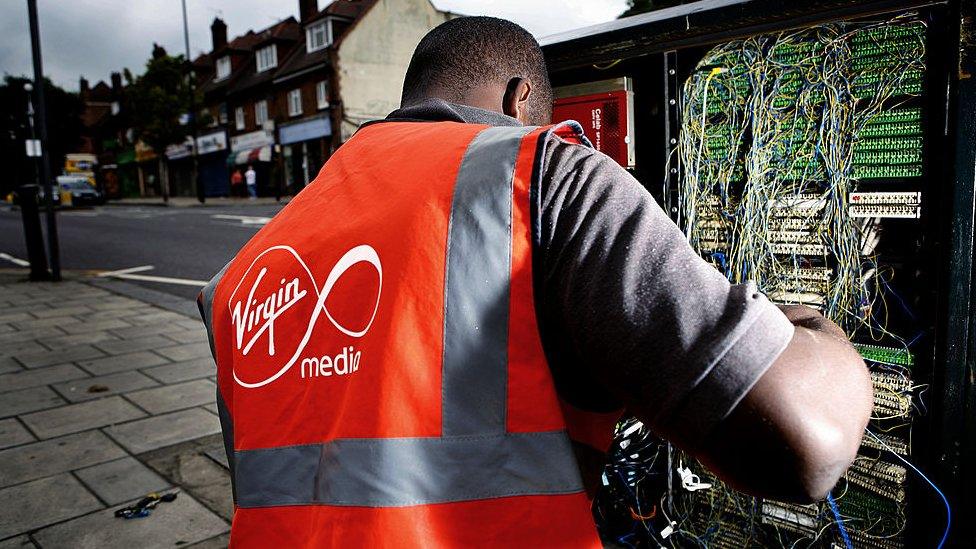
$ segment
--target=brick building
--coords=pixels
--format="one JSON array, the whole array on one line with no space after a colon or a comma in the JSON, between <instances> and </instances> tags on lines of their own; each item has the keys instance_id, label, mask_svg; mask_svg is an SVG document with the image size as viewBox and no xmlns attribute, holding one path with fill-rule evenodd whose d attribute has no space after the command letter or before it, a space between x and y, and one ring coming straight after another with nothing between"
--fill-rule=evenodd
<instances>
[{"instance_id":1,"label":"brick building","mask_svg":"<svg viewBox=\"0 0 976 549\"><path fill-rule=\"evenodd\" d=\"M230 195L229 174L250 164L258 172L258 192L262 195L294 194L316 175L333 150L351 135L363 121L384 117L398 106L403 77L414 48L425 33L454 15L436 10L428 0L335 0L319 10L317 0L299 0L299 20L289 17L265 29L241 35L228 42L227 27L221 19L215 19L211 27L212 51L195 58L193 65L204 100L204 119L210 122L197 133L217 142L222 131L226 138L226 148L210 153L216 158L225 157L224 170L210 169L199 171L208 195ZM174 194L184 194L183 185L179 185Z\"/></svg>"}]
</instances>

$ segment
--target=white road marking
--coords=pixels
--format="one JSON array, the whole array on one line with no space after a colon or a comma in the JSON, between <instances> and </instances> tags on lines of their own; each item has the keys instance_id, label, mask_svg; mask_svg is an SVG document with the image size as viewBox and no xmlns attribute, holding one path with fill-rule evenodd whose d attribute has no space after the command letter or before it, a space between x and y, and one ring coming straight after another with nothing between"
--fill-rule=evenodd
<instances>
[{"instance_id":1,"label":"white road marking","mask_svg":"<svg viewBox=\"0 0 976 549\"><path fill-rule=\"evenodd\" d=\"M154 276L131 274L124 274L120 275L115 275L114 278L161 283L168 284L202 287L207 285L210 281L205 281L186 279Z\"/></svg>"},{"instance_id":2,"label":"white road marking","mask_svg":"<svg viewBox=\"0 0 976 549\"><path fill-rule=\"evenodd\" d=\"M144 265L115 271L101 272L96 276L103 277L107 277L128 280L142 281L169 284L202 287L207 285L208 281L146 275L134 274L154 269L153 265Z\"/></svg>"},{"instance_id":3,"label":"white road marking","mask_svg":"<svg viewBox=\"0 0 976 549\"><path fill-rule=\"evenodd\" d=\"M144 265L120 270L104 272L99 273L97 276L102 277L112 277L120 275L125 275L140 272L142 272L154 269L154 265Z\"/></svg>"},{"instance_id":4,"label":"white road marking","mask_svg":"<svg viewBox=\"0 0 976 549\"><path fill-rule=\"evenodd\" d=\"M243 225L265 225L272 219L269 217L234 215L222 214L218 214L210 216L214 219L239 221Z\"/></svg>"},{"instance_id":5,"label":"white road marking","mask_svg":"<svg viewBox=\"0 0 976 549\"><path fill-rule=\"evenodd\" d=\"M8 261L22 267L25 267L30 265L29 261L14 257L8 254L4 253L0 253L0 259Z\"/></svg>"}]
</instances>

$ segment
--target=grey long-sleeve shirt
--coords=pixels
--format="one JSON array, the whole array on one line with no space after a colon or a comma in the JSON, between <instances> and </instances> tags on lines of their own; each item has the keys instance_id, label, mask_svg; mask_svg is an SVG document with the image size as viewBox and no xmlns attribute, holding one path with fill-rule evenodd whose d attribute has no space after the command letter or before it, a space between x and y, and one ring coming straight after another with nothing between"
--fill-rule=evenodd
<instances>
[{"instance_id":1,"label":"grey long-sleeve shirt","mask_svg":"<svg viewBox=\"0 0 976 549\"><path fill-rule=\"evenodd\" d=\"M732 285L698 255L647 191L625 170L601 152L554 137L548 143L533 222L538 229L533 242L537 312L543 344L560 396L574 406L594 412L620 408L627 402L641 402L652 427L666 425L673 432L685 432L690 440L702 437L729 413L790 342L794 329L785 316L750 284ZM433 100L391 113L387 120L448 121L494 125L519 125L516 119L494 112Z\"/></svg>"}]
</instances>

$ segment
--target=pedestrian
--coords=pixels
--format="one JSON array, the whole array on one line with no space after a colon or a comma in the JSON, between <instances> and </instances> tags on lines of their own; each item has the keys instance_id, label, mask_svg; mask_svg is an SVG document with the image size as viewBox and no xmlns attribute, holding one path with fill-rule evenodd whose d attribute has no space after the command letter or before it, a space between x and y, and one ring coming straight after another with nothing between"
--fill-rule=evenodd
<instances>
[{"instance_id":1,"label":"pedestrian","mask_svg":"<svg viewBox=\"0 0 976 549\"><path fill-rule=\"evenodd\" d=\"M231 176L231 196L244 196L245 192L243 186L243 176L241 170L238 168L236 168Z\"/></svg>"},{"instance_id":2,"label":"pedestrian","mask_svg":"<svg viewBox=\"0 0 976 549\"><path fill-rule=\"evenodd\" d=\"M386 119L365 125L334 154L313 182L264 227L204 289L199 300L217 358L218 408L234 481L235 507L230 543L238 546L505 547L600 547L585 487L600 485L587 463L602 464L616 423L626 409L737 488L761 496L811 501L823 497L852 462L872 407L868 371L840 329L811 308L774 306L750 284L732 285L690 247L680 231L636 180L608 157L590 148L577 124L549 126L553 96L541 50L532 35L507 20L465 16L442 24L420 41L405 76L401 107Z\"/></svg>"},{"instance_id":3,"label":"pedestrian","mask_svg":"<svg viewBox=\"0 0 976 549\"><path fill-rule=\"evenodd\" d=\"M255 200L257 196L257 188L256 179L257 175L252 165L249 164L246 171L244 175L246 183L247 190L250 200Z\"/></svg>"}]
</instances>

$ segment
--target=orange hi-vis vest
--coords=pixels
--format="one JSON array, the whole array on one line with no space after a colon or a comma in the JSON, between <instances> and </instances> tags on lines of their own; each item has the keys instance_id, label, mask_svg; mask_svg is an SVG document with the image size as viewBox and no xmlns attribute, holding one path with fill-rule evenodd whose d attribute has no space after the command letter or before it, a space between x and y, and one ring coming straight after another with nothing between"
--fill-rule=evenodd
<instances>
[{"instance_id":1,"label":"orange hi-vis vest","mask_svg":"<svg viewBox=\"0 0 976 549\"><path fill-rule=\"evenodd\" d=\"M387 122L365 126L335 153L317 177L250 241L200 295L201 311L207 323L218 368L218 406L233 479L235 505L230 545L262 547L596 547L600 545L569 438L606 450L616 415L586 414L559 402L541 344L535 312L532 268L533 210L548 135L580 140L578 124L541 128L488 126L447 122Z\"/></svg>"}]
</instances>

